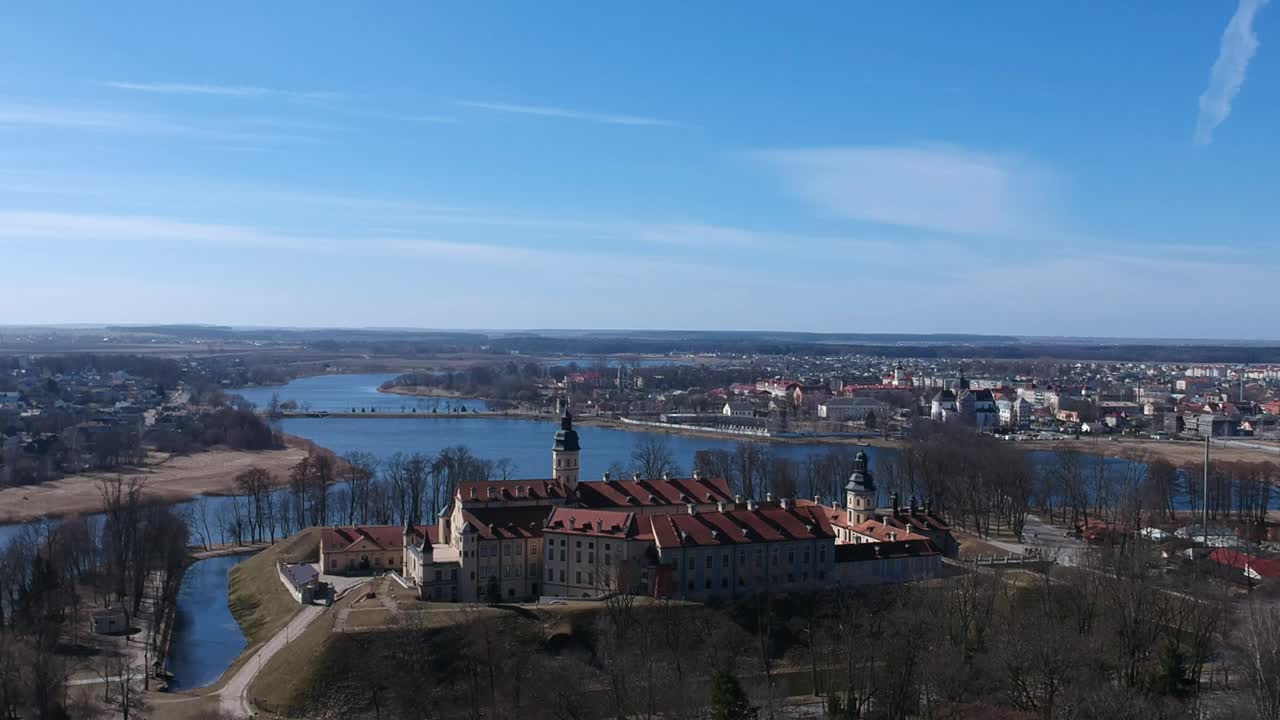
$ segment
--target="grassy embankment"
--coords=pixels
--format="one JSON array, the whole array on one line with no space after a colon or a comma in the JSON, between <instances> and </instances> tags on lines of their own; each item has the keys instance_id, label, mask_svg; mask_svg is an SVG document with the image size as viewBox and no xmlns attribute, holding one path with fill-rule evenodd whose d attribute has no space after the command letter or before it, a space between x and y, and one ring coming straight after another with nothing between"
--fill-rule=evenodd
<instances>
[{"instance_id":1,"label":"grassy embankment","mask_svg":"<svg viewBox=\"0 0 1280 720\"><path fill-rule=\"evenodd\" d=\"M229 607L241 628L251 649L279 632L301 608L279 580L275 562L318 562L319 530L312 528L301 532L279 542L233 568L229 578Z\"/></svg>"}]
</instances>

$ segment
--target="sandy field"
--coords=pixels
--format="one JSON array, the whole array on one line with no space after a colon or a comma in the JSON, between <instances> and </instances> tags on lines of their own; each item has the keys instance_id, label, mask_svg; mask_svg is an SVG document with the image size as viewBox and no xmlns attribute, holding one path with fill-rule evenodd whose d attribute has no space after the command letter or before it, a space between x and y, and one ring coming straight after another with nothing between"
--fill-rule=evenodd
<instances>
[{"instance_id":1,"label":"sandy field","mask_svg":"<svg viewBox=\"0 0 1280 720\"><path fill-rule=\"evenodd\" d=\"M121 473L110 472L76 475L37 485L0 489L0 524L21 522L42 517L57 517L97 512L102 509L98 483L100 479L118 474L141 476L145 482L144 496L155 501L172 502L187 500L202 494L231 494L234 490L233 480L237 474L253 466L263 467L271 472L283 483L287 478L288 468L308 453L305 447L292 444L282 450L258 451L238 451L217 449L185 456L167 456L163 454L151 454L145 467L128 469Z\"/></svg>"},{"instance_id":2,"label":"sandy field","mask_svg":"<svg viewBox=\"0 0 1280 720\"><path fill-rule=\"evenodd\" d=\"M389 394L406 396L425 397L460 398L464 397L461 392L446 389L423 386L395 386L397 387L379 388L379 392ZM470 395L466 397L470 400Z\"/></svg>"},{"instance_id":3,"label":"sandy field","mask_svg":"<svg viewBox=\"0 0 1280 720\"><path fill-rule=\"evenodd\" d=\"M1177 465L1202 465L1204 456L1203 442L1185 441L1162 441L1127 437L1112 439L1101 437L1097 439L1085 439L1058 441L1034 441L1017 443L1022 448L1051 450L1061 447L1072 448L1086 453L1115 457L1122 457L1133 455L1163 458ZM1269 443L1274 449L1224 446L1217 442L1211 447L1210 460L1280 463L1280 447L1273 443ZM1243 439L1251 443L1269 444L1251 439Z\"/></svg>"}]
</instances>

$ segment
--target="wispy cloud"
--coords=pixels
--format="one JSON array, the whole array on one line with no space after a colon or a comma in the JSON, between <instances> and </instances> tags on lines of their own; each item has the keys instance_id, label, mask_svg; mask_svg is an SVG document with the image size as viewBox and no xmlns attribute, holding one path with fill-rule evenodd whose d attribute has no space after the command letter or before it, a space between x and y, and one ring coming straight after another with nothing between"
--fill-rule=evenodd
<instances>
[{"instance_id":1,"label":"wispy cloud","mask_svg":"<svg viewBox=\"0 0 1280 720\"><path fill-rule=\"evenodd\" d=\"M334 100L342 98L339 93L324 91L303 91L287 90L254 86L181 83L165 83L114 81L109 81L102 84L108 87L125 90L161 94L195 95L242 98L279 97L310 100Z\"/></svg>"},{"instance_id":2,"label":"wispy cloud","mask_svg":"<svg viewBox=\"0 0 1280 720\"><path fill-rule=\"evenodd\" d=\"M1212 141L1214 130L1230 116L1233 101L1245 81L1248 65L1260 44L1253 29L1253 22L1258 12L1270 0L1240 0L1237 10L1228 23L1222 37L1220 51L1211 71L1209 85L1199 99L1199 110L1194 138L1197 144L1207 144Z\"/></svg>"},{"instance_id":3,"label":"wispy cloud","mask_svg":"<svg viewBox=\"0 0 1280 720\"><path fill-rule=\"evenodd\" d=\"M292 142L313 143L319 140L308 134L290 132L263 132L257 129L225 128L208 127L163 115L76 106L51 105L42 103L0 102L0 126L19 126L88 131L183 137L211 142L249 144ZM270 124L251 119L246 124L259 126Z\"/></svg>"},{"instance_id":4,"label":"wispy cloud","mask_svg":"<svg viewBox=\"0 0 1280 720\"><path fill-rule=\"evenodd\" d=\"M1049 174L1015 158L947 146L862 146L761 152L752 156L780 177L784 184L798 196L839 216L879 224L961 234L1008 235L1034 226L1043 227L1050 212Z\"/></svg>"},{"instance_id":5,"label":"wispy cloud","mask_svg":"<svg viewBox=\"0 0 1280 720\"><path fill-rule=\"evenodd\" d=\"M652 117L633 115L590 112L555 107L461 100L456 100L455 104L460 107L493 112L569 119L628 126L676 126L675 122Z\"/></svg>"}]
</instances>

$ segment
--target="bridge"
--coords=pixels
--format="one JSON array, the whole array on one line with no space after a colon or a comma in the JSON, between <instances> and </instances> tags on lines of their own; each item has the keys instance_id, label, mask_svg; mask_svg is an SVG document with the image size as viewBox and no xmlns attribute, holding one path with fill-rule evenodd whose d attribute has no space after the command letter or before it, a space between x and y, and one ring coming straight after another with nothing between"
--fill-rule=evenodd
<instances>
[{"instance_id":1,"label":"bridge","mask_svg":"<svg viewBox=\"0 0 1280 720\"><path fill-rule=\"evenodd\" d=\"M500 418L504 417L528 419L554 419L549 415L542 415L512 411L478 411L456 412L402 411L281 411L269 416L275 418L332 418L389 419L395 418L404 419L453 419L476 418Z\"/></svg>"}]
</instances>

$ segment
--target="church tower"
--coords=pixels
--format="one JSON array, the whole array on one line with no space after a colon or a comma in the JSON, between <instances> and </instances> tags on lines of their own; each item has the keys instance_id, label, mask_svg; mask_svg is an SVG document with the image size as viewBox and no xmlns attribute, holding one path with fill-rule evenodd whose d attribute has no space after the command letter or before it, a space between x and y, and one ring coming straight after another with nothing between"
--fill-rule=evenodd
<instances>
[{"instance_id":1,"label":"church tower","mask_svg":"<svg viewBox=\"0 0 1280 720\"><path fill-rule=\"evenodd\" d=\"M561 421L561 428L555 435L555 441L553 447L553 478L570 490L574 490L579 480L579 466L580 446L577 432L572 427L572 416L566 404Z\"/></svg>"},{"instance_id":2,"label":"church tower","mask_svg":"<svg viewBox=\"0 0 1280 720\"><path fill-rule=\"evenodd\" d=\"M875 517L877 490L871 473L868 467L868 460L865 452L859 451L855 457L854 464L854 470L846 487L846 499L847 521L852 525L860 524Z\"/></svg>"}]
</instances>

